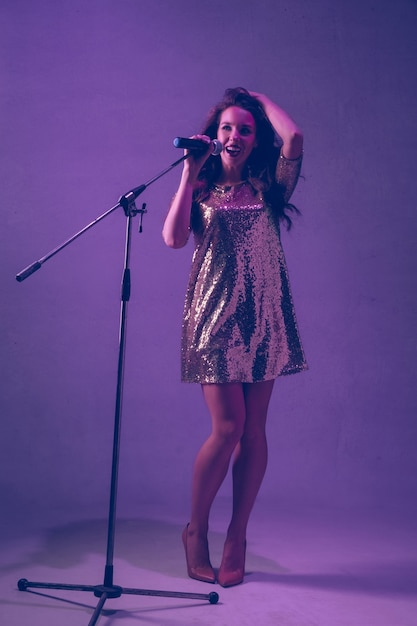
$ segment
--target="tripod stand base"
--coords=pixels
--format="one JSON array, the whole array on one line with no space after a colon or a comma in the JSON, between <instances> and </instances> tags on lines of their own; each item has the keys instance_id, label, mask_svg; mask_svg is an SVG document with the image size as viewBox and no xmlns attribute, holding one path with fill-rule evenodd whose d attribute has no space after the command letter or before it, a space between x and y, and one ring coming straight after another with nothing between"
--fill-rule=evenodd
<instances>
[{"instance_id":1,"label":"tripod stand base","mask_svg":"<svg viewBox=\"0 0 417 626\"><path fill-rule=\"evenodd\" d=\"M108 599L121 597L121 595L139 595L178 598L184 598L200 600L206 600L211 604L215 604L219 601L219 596L215 591L208 594L181 592L151 590L130 588L126 588L114 585L109 586L103 585L82 585L54 583L34 582L23 578L18 581L17 586L20 591L25 591L29 589L50 589L92 592L96 597L101 598Z\"/></svg>"}]
</instances>

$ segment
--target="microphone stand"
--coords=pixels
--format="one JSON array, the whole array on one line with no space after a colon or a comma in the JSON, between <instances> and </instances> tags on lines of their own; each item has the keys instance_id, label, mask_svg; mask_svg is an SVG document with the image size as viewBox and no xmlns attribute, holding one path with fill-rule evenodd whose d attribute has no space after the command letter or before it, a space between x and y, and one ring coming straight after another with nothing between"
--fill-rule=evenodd
<instances>
[{"instance_id":1,"label":"microphone stand","mask_svg":"<svg viewBox=\"0 0 417 626\"><path fill-rule=\"evenodd\" d=\"M130 296L131 284L129 263L131 242L132 219L140 213L140 229L141 233L143 216L146 211L145 203L141 209L137 209L135 203L136 198L151 184L170 171L189 156L189 153L183 156L146 183L133 189L122 196L118 203L56 248L17 274L15 279L20 283L42 267L44 263L85 232L118 208L122 207L127 218L123 275L122 280L119 332L119 347L113 444L112 464L108 521L106 561L103 584L94 585L36 582L21 578L17 584L19 591L25 591L31 589L57 589L92 592L99 599L88 626L93 626L97 623L106 601L112 598L118 598L125 594L206 600L211 604L216 604L220 598L215 591L208 594L127 588L115 585L113 581L113 563L115 532L121 424L125 347L126 341L127 306Z\"/></svg>"}]
</instances>

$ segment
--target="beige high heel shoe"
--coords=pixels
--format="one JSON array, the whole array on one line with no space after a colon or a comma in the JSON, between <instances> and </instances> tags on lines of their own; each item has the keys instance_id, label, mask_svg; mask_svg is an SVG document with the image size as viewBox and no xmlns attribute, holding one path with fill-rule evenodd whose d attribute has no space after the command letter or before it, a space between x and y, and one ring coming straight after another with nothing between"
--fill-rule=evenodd
<instances>
[{"instance_id":1,"label":"beige high heel shoe","mask_svg":"<svg viewBox=\"0 0 417 626\"><path fill-rule=\"evenodd\" d=\"M209 560L207 565L192 567L189 562L188 553L188 528L189 524L183 529L182 539L185 551L187 570L188 576L193 579L212 584L216 582L216 576L214 571Z\"/></svg>"},{"instance_id":2,"label":"beige high heel shoe","mask_svg":"<svg viewBox=\"0 0 417 626\"><path fill-rule=\"evenodd\" d=\"M246 546L246 540L242 545L240 553L236 551L226 554L226 543L222 560L218 573L217 580L222 587L229 587L241 584L244 580L245 568Z\"/></svg>"}]
</instances>

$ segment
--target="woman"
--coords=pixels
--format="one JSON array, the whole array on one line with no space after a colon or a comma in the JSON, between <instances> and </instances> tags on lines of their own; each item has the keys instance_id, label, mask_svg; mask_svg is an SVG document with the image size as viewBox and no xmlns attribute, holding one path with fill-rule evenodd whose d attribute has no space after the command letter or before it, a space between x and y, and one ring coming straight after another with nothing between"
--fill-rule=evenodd
<instances>
[{"instance_id":1,"label":"woman","mask_svg":"<svg viewBox=\"0 0 417 626\"><path fill-rule=\"evenodd\" d=\"M183 382L200 382L212 422L212 432L197 454L193 472L191 518L183 533L188 576L205 582L216 583L216 575L210 562L207 535L211 505L224 479L233 455L233 511L217 576L218 583L225 587L240 584L244 578L247 523L266 469L267 453L265 426L269 402L275 377L307 369L296 324L285 261L280 242L280 222L284 220L291 227L288 210L297 211L288 201L298 179L302 157L303 136L294 121L266 96L238 88L227 90L222 101L211 111L202 134L193 137L208 143L207 151L193 153L185 160L180 184L165 221L162 234L166 245L175 248L184 247L192 230L196 241L184 310L181 357ZM209 145L216 137L224 148L219 156L212 156ZM281 141L281 148L277 144L277 135Z\"/></svg>"}]
</instances>

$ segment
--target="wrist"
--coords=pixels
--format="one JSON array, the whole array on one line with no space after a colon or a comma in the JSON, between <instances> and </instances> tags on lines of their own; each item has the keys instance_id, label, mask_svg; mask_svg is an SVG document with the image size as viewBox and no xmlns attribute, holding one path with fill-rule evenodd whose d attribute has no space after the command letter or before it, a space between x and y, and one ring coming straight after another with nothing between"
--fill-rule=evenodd
<instances>
[{"instance_id":1,"label":"wrist","mask_svg":"<svg viewBox=\"0 0 417 626\"><path fill-rule=\"evenodd\" d=\"M183 172L180 182L181 187L187 188L188 187L193 188L193 187L195 183L195 177L190 173Z\"/></svg>"}]
</instances>

